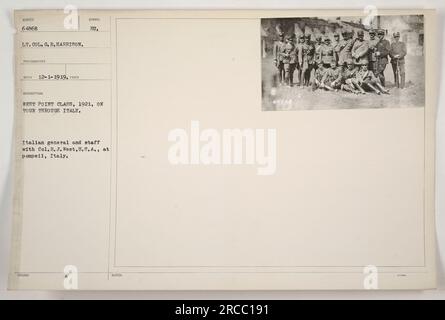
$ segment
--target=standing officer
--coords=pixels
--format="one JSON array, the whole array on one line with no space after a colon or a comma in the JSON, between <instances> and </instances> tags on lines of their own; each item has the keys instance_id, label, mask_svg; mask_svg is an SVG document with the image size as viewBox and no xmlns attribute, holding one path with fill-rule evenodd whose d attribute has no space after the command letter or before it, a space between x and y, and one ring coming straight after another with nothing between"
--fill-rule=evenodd
<instances>
[{"instance_id":1,"label":"standing officer","mask_svg":"<svg viewBox=\"0 0 445 320\"><path fill-rule=\"evenodd\" d=\"M324 45L321 47L320 51L320 55L321 61L323 64L325 68L330 68L331 66L332 61L335 61L335 54L333 46L331 44L331 39L327 36L326 36L324 41Z\"/></svg>"},{"instance_id":2,"label":"standing officer","mask_svg":"<svg viewBox=\"0 0 445 320\"><path fill-rule=\"evenodd\" d=\"M296 45L297 58L298 62L297 66L298 72L298 76L299 86L302 86L303 84L303 69L304 63L303 58L303 51L305 44L305 38L304 34L302 34L298 37L298 41Z\"/></svg>"},{"instance_id":3,"label":"standing officer","mask_svg":"<svg viewBox=\"0 0 445 320\"><path fill-rule=\"evenodd\" d=\"M321 52L320 54L321 49L324 45L323 40L322 42L322 37L320 34L316 36L316 42L314 46L314 57L315 69L316 69L319 63L320 61L321 63Z\"/></svg>"},{"instance_id":4,"label":"standing officer","mask_svg":"<svg viewBox=\"0 0 445 320\"><path fill-rule=\"evenodd\" d=\"M341 44L340 38L340 34L337 32L335 32L334 35L334 41L332 45L334 50L335 59L338 64L339 62L339 58L338 54L340 50ZM341 63L340 65L342 65Z\"/></svg>"},{"instance_id":5,"label":"standing officer","mask_svg":"<svg viewBox=\"0 0 445 320\"><path fill-rule=\"evenodd\" d=\"M273 47L273 55L274 61L273 59L274 64L277 69L278 73L279 85L283 85L285 77L284 66L282 59L280 55L282 48L285 44L284 38L284 34L281 30L278 34L279 37L277 41L274 42Z\"/></svg>"},{"instance_id":6,"label":"standing officer","mask_svg":"<svg viewBox=\"0 0 445 320\"><path fill-rule=\"evenodd\" d=\"M304 43L302 43L300 51L298 52L301 71L300 86L307 86L309 85L311 73L314 61L314 48L310 40L311 38L309 34L303 39Z\"/></svg>"},{"instance_id":7,"label":"standing officer","mask_svg":"<svg viewBox=\"0 0 445 320\"><path fill-rule=\"evenodd\" d=\"M352 53L351 53L354 42L353 36L352 32L349 32L345 30L342 34L343 36L343 40L339 43L341 44L337 47L338 63L340 65L344 65L346 61L352 60Z\"/></svg>"},{"instance_id":8,"label":"standing officer","mask_svg":"<svg viewBox=\"0 0 445 320\"><path fill-rule=\"evenodd\" d=\"M380 29L377 33L378 37L378 41L376 46L376 50L375 52L377 60L377 68L375 72L375 74L379 79L382 85L385 87L386 83L386 78L385 80L384 72L388 63L388 54L389 56L391 46L389 41L385 39L385 30Z\"/></svg>"},{"instance_id":9,"label":"standing officer","mask_svg":"<svg viewBox=\"0 0 445 320\"><path fill-rule=\"evenodd\" d=\"M286 43L282 48L280 55L283 63L285 75L285 84L289 86L293 86L293 76L294 70L297 60L296 52L296 48L293 42L293 36L289 35L286 38Z\"/></svg>"},{"instance_id":10,"label":"standing officer","mask_svg":"<svg viewBox=\"0 0 445 320\"><path fill-rule=\"evenodd\" d=\"M351 53L353 58L356 65L368 65L369 63L368 53L369 51L369 43L364 38L364 31L360 29L357 33L357 38L353 45Z\"/></svg>"},{"instance_id":11,"label":"standing officer","mask_svg":"<svg viewBox=\"0 0 445 320\"><path fill-rule=\"evenodd\" d=\"M311 40L311 34L306 35L306 43L308 47L307 54L308 64L309 68L306 71L305 79L306 81L307 86L309 86L311 77L312 70L316 68L316 65L314 57L315 49L313 42Z\"/></svg>"},{"instance_id":12,"label":"standing officer","mask_svg":"<svg viewBox=\"0 0 445 320\"><path fill-rule=\"evenodd\" d=\"M291 54L290 65L290 85L293 86L294 80L294 73L296 69L297 69L299 64L298 57L298 48L295 43L296 34L292 34L290 37L290 40L293 47Z\"/></svg>"},{"instance_id":13,"label":"standing officer","mask_svg":"<svg viewBox=\"0 0 445 320\"><path fill-rule=\"evenodd\" d=\"M407 51L405 43L400 41L400 32L393 33L394 41L391 45L390 50L391 63L394 75L395 83L396 87L403 89L405 86L405 58ZM399 78L400 75L400 80Z\"/></svg>"},{"instance_id":14,"label":"standing officer","mask_svg":"<svg viewBox=\"0 0 445 320\"><path fill-rule=\"evenodd\" d=\"M377 70L377 55L376 53L377 49L376 47L379 40L376 36L376 31L372 28L369 32L369 34L370 38L368 42L369 44L369 70L370 70L375 74Z\"/></svg>"}]
</instances>

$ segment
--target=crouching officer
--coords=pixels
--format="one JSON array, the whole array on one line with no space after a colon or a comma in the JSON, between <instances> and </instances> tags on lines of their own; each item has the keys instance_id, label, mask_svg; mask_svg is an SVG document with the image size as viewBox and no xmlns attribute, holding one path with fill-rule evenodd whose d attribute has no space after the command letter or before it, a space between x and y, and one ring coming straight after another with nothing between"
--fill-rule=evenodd
<instances>
[{"instance_id":1,"label":"crouching officer","mask_svg":"<svg viewBox=\"0 0 445 320\"><path fill-rule=\"evenodd\" d=\"M324 77L324 75L326 71L323 66L323 63L320 61L314 73L314 78L312 84L312 90L315 91L316 89L323 88L323 83L322 81Z\"/></svg>"},{"instance_id":2,"label":"crouching officer","mask_svg":"<svg viewBox=\"0 0 445 320\"><path fill-rule=\"evenodd\" d=\"M379 95L383 93L385 94L389 94L389 91L384 88L380 83L378 79L371 70L368 70L368 64L363 64L357 74L356 79L359 85L363 88L368 88L373 91L377 94Z\"/></svg>"},{"instance_id":3,"label":"crouching officer","mask_svg":"<svg viewBox=\"0 0 445 320\"><path fill-rule=\"evenodd\" d=\"M400 41L400 32L393 33L394 41L391 45L390 50L391 63L394 75L395 82L395 86L402 89L405 87L405 57L407 53L406 44Z\"/></svg>"},{"instance_id":4,"label":"crouching officer","mask_svg":"<svg viewBox=\"0 0 445 320\"><path fill-rule=\"evenodd\" d=\"M354 64L352 60L353 59L349 59L345 61L345 68L343 69L342 76L342 82L341 89L345 91L351 92L356 94L365 93L363 89L359 87L355 80L358 69Z\"/></svg>"},{"instance_id":5,"label":"crouching officer","mask_svg":"<svg viewBox=\"0 0 445 320\"><path fill-rule=\"evenodd\" d=\"M341 88L342 72L342 68L337 66L336 60L332 60L330 64L330 68L326 70L322 79L322 84L324 89L331 91L339 91L337 90Z\"/></svg>"}]
</instances>

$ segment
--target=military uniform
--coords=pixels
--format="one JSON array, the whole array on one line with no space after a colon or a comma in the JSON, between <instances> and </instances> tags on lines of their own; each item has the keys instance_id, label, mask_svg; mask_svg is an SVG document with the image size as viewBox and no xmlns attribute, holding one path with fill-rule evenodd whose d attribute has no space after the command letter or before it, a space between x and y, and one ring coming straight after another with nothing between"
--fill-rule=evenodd
<instances>
[{"instance_id":1,"label":"military uniform","mask_svg":"<svg viewBox=\"0 0 445 320\"><path fill-rule=\"evenodd\" d=\"M350 81L347 80L353 79L355 78L358 71L358 68L354 67L353 69L346 68L343 70L342 77L342 81L346 83Z\"/></svg>"},{"instance_id":2,"label":"military uniform","mask_svg":"<svg viewBox=\"0 0 445 320\"><path fill-rule=\"evenodd\" d=\"M339 67L334 68L330 67L332 68L328 68L324 74L322 81L323 84L328 86L333 89L337 89L340 88L341 84L342 74L342 69Z\"/></svg>"},{"instance_id":3,"label":"military uniform","mask_svg":"<svg viewBox=\"0 0 445 320\"><path fill-rule=\"evenodd\" d=\"M382 93L389 94L389 91L384 88L383 87L380 83L379 80L374 74L371 70L368 70L366 65L365 65L357 72L356 79L358 85L363 86L370 89L375 92L375 93L380 95ZM365 68L367 69L363 69L363 67Z\"/></svg>"},{"instance_id":4,"label":"military uniform","mask_svg":"<svg viewBox=\"0 0 445 320\"><path fill-rule=\"evenodd\" d=\"M370 30L369 32L370 38L368 42L369 46L368 56L369 62L369 69L375 73L376 73L377 69L377 55L376 53L377 49L376 47L379 41L379 39L375 37L377 35L376 34L375 30Z\"/></svg>"},{"instance_id":5,"label":"military uniform","mask_svg":"<svg viewBox=\"0 0 445 320\"><path fill-rule=\"evenodd\" d=\"M302 45L301 49L298 53L299 55L298 59L300 63L302 70L301 76L301 80L300 80L302 85L309 85L311 72L313 67L314 61L314 48L312 44L310 43L310 39L306 38L306 42Z\"/></svg>"},{"instance_id":6,"label":"military uniform","mask_svg":"<svg viewBox=\"0 0 445 320\"><path fill-rule=\"evenodd\" d=\"M358 37L354 43L354 44L351 51L354 62L357 65L368 65L369 63L368 53L369 51L369 42L363 39L364 34L362 30L358 32Z\"/></svg>"},{"instance_id":7,"label":"military uniform","mask_svg":"<svg viewBox=\"0 0 445 320\"><path fill-rule=\"evenodd\" d=\"M291 86L293 85L293 72L294 74L296 64L298 60L297 56L296 47L292 42L292 38L288 38L285 45L282 48L281 53L280 55L283 63L285 75L285 84Z\"/></svg>"},{"instance_id":8,"label":"military uniform","mask_svg":"<svg viewBox=\"0 0 445 320\"><path fill-rule=\"evenodd\" d=\"M283 33L279 34L280 39L274 42L273 47L273 55L274 63L276 67L278 70L278 76L279 80L278 80L280 84L283 84L284 82L285 77L284 66L281 56L282 48L283 48L285 44L284 39L282 39L283 35Z\"/></svg>"},{"instance_id":9,"label":"military uniform","mask_svg":"<svg viewBox=\"0 0 445 320\"><path fill-rule=\"evenodd\" d=\"M386 80L384 74L384 72L388 63L388 56L390 52L390 43L388 40L384 39L385 31L383 30L379 30L378 33L379 37L379 41L376 45L376 50L377 64L375 72L375 74L379 79L382 85L385 86L386 84Z\"/></svg>"},{"instance_id":10,"label":"military uniform","mask_svg":"<svg viewBox=\"0 0 445 320\"><path fill-rule=\"evenodd\" d=\"M326 71L323 67L321 63L320 62L320 66L318 66L314 73L314 80L312 84L312 89L314 90L318 88L322 85L322 81L325 73Z\"/></svg>"},{"instance_id":11,"label":"military uniform","mask_svg":"<svg viewBox=\"0 0 445 320\"><path fill-rule=\"evenodd\" d=\"M324 66L328 68L333 61L335 61L335 54L333 46L330 44L330 40L329 38L325 40L325 44L324 45L320 47L320 59Z\"/></svg>"},{"instance_id":12,"label":"military uniform","mask_svg":"<svg viewBox=\"0 0 445 320\"><path fill-rule=\"evenodd\" d=\"M314 46L314 61L315 67L316 69L318 65L321 61L321 55L320 51L324 44L322 41L322 37L321 36L317 36L317 41Z\"/></svg>"},{"instance_id":13,"label":"military uniform","mask_svg":"<svg viewBox=\"0 0 445 320\"><path fill-rule=\"evenodd\" d=\"M302 62L303 57L302 52L303 52L303 48L305 45L305 39L304 35L300 35L298 43L296 45L296 50L298 61L297 67L298 71L298 79L300 87L302 84L303 86L303 60Z\"/></svg>"},{"instance_id":14,"label":"military uniform","mask_svg":"<svg viewBox=\"0 0 445 320\"><path fill-rule=\"evenodd\" d=\"M343 69L341 77L341 84L342 82L341 88L346 91L357 93L355 84L354 84L357 72L358 72L358 68L354 67L352 68L348 68L348 67ZM347 60L346 62L350 64L352 64L352 60Z\"/></svg>"},{"instance_id":15,"label":"military uniform","mask_svg":"<svg viewBox=\"0 0 445 320\"><path fill-rule=\"evenodd\" d=\"M374 83L378 80L377 78L371 70L359 70L356 75L356 79L358 80L359 84L365 83L369 83L373 84Z\"/></svg>"},{"instance_id":16,"label":"military uniform","mask_svg":"<svg viewBox=\"0 0 445 320\"><path fill-rule=\"evenodd\" d=\"M396 32L394 35L395 40L390 47L390 51L391 63L394 75L395 82L395 86L403 89L405 86L405 58L407 51L405 43L397 40L400 38L400 33ZM399 78L400 75L400 80Z\"/></svg>"},{"instance_id":17,"label":"military uniform","mask_svg":"<svg viewBox=\"0 0 445 320\"><path fill-rule=\"evenodd\" d=\"M352 48L354 44L354 39L348 37L348 39L343 39L340 43L336 48L337 53L338 57L338 64L340 65L344 65L345 61L352 60Z\"/></svg>"},{"instance_id":18,"label":"military uniform","mask_svg":"<svg viewBox=\"0 0 445 320\"><path fill-rule=\"evenodd\" d=\"M339 62L339 53L341 45L340 36L338 33L335 33L334 36L334 41L332 45L332 46L334 50L334 54L335 60L338 64Z\"/></svg>"},{"instance_id":19,"label":"military uniform","mask_svg":"<svg viewBox=\"0 0 445 320\"><path fill-rule=\"evenodd\" d=\"M315 47L312 41L311 40L311 36L309 33L306 38L306 42L308 46L307 57L308 64L309 68L306 71L306 82L308 86L310 84L311 74L311 73L313 69L316 69L317 65L315 61L315 56L314 58L315 52Z\"/></svg>"},{"instance_id":20,"label":"military uniform","mask_svg":"<svg viewBox=\"0 0 445 320\"><path fill-rule=\"evenodd\" d=\"M291 52L290 61L290 77L289 82L290 80L290 85L293 85L294 81L294 74L297 69L299 64L298 57L298 48L295 44L294 42L294 38L293 36L291 41L293 48Z\"/></svg>"},{"instance_id":21,"label":"military uniform","mask_svg":"<svg viewBox=\"0 0 445 320\"><path fill-rule=\"evenodd\" d=\"M326 70L326 69L318 67L314 74L314 80L316 80L320 83L321 83Z\"/></svg>"}]
</instances>

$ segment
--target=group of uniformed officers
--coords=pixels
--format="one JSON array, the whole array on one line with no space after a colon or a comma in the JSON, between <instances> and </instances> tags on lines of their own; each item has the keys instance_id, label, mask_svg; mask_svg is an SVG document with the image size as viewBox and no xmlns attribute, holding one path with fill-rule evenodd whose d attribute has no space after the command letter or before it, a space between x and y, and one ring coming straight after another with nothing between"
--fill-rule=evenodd
<instances>
[{"instance_id":1,"label":"group of uniformed officers","mask_svg":"<svg viewBox=\"0 0 445 320\"><path fill-rule=\"evenodd\" d=\"M294 34L286 35L282 32L278 33L279 39L274 43L273 50L274 63L278 72L278 81L280 85L294 86L294 73L298 75L298 86L311 86L313 90L320 89L331 91L342 90L357 94L364 94L369 91L378 94L389 94L386 84L384 72L390 59L394 75L395 87L403 89L405 85L405 65L406 45L400 41L400 32L393 33L394 42L390 43L385 37L385 30L369 30L369 40L364 39L364 30L359 30L355 38L354 31L344 31L333 34L333 42L329 35L317 35L313 42L310 35L300 35L297 40Z\"/></svg>"}]
</instances>

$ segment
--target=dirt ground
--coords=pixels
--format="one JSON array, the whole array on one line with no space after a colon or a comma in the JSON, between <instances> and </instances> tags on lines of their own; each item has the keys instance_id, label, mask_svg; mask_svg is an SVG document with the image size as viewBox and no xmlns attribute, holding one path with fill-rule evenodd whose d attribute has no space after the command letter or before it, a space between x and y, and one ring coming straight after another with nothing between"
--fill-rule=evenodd
<instances>
[{"instance_id":1,"label":"dirt ground","mask_svg":"<svg viewBox=\"0 0 445 320\"><path fill-rule=\"evenodd\" d=\"M343 91L335 92L330 92L322 90L313 91L307 87L299 87L297 84L292 87L282 86L276 87L275 81L277 73L271 57L262 59L262 81L263 97L262 108L264 111L285 110L340 109L377 108L394 108L417 107L424 107L425 102L424 73L424 56L406 56L405 61L406 83L405 89L399 89L394 87L394 78L391 64L389 63L385 70L386 86L390 91L390 95L378 95L370 92L365 95L357 95ZM296 71L294 77L294 82L298 83Z\"/></svg>"}]
</instances>

